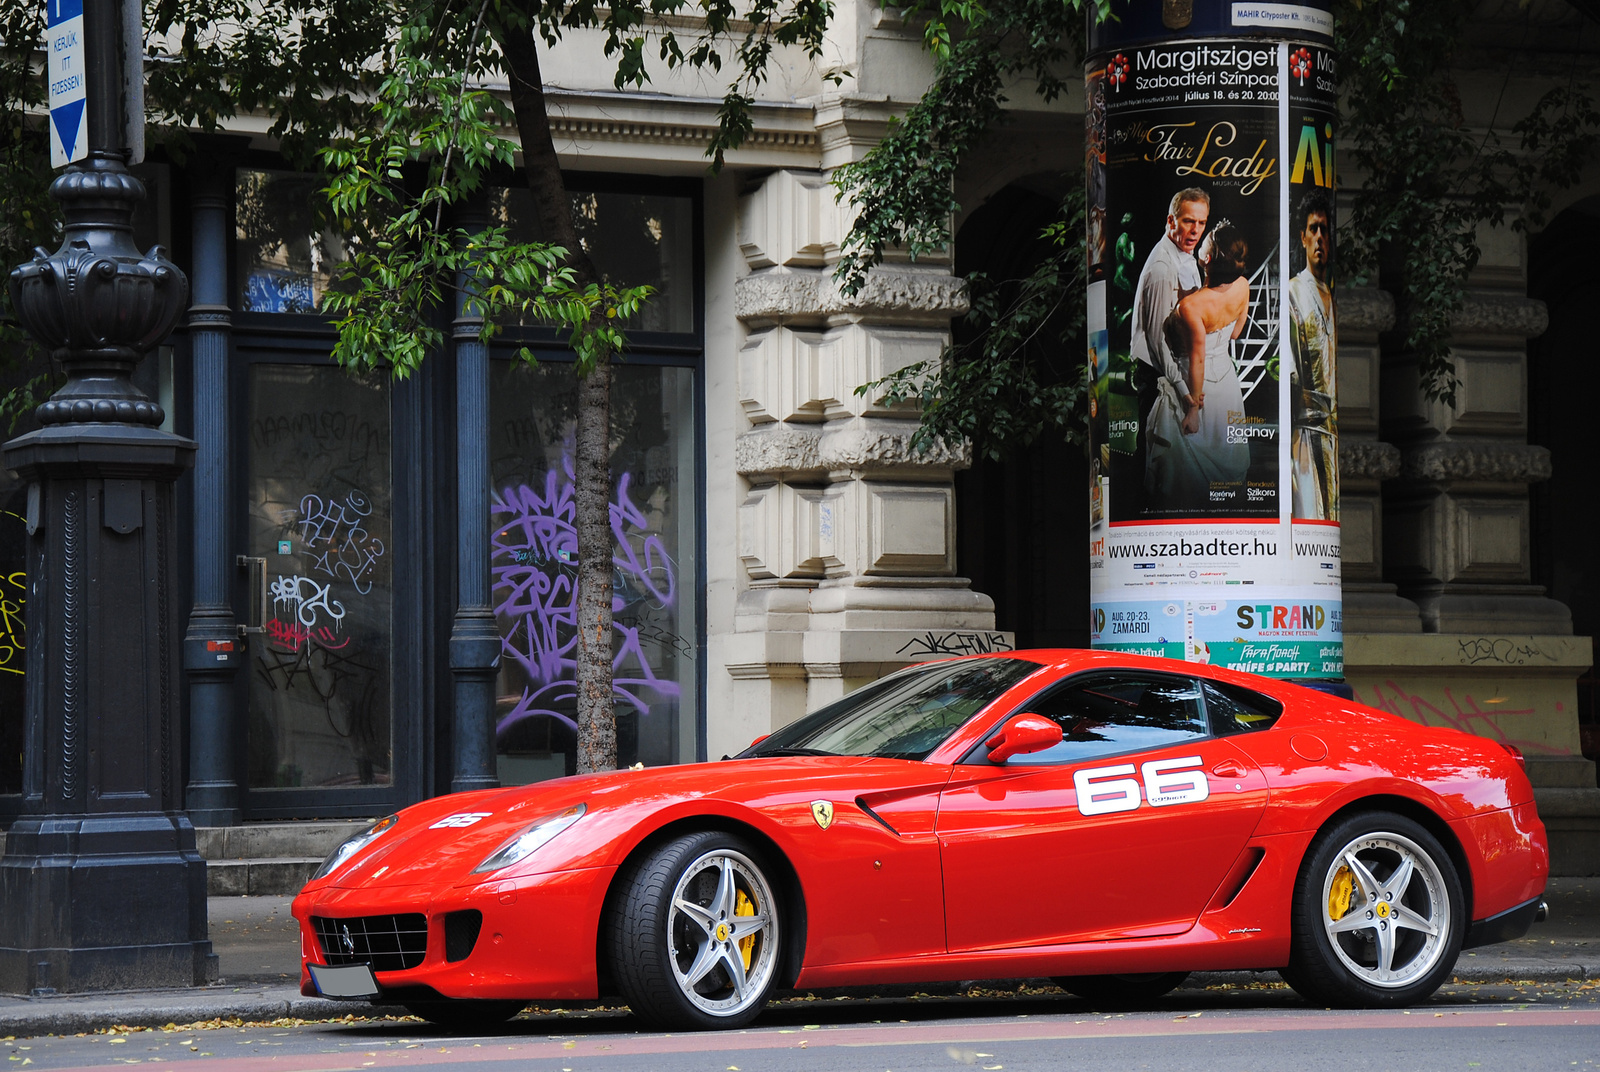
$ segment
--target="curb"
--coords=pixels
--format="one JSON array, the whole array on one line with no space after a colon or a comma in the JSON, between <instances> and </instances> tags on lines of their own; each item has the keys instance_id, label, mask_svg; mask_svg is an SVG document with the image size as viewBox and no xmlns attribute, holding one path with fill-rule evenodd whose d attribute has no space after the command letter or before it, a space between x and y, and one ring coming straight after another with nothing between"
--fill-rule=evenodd
<instances>
[{"instance_id":1,"label":"curb","mask_svg":"<svg viewBox=\"0 0 1600 1072\"><path fill-rule=\"evenodd\" d=\"M115 1026L159 1028L169 1024L187 1024L219 1019L262 1021L290 1018L313 1020L339 1019L353 1014L361 1017L408 1014L404 1008L300 996L295 990L292 997L271 993L208 997L188 991L142 992L120 995L124 1002L131 998L156 999L170 994L171 1001L143 1007L115 1003L115 995L99 995L92 1001L57 998L28 999L25 1007L0 1008L0 1037L87 1033Z\"/></svg>"}]
</instances>

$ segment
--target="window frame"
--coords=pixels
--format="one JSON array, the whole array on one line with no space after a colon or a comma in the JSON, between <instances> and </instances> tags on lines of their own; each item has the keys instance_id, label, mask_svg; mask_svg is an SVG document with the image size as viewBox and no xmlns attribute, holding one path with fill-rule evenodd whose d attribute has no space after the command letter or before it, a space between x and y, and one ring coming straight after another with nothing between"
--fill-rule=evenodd
<instances>
[{"instance_id":1,"label":"window frame","mask_svg":"<svg viewBox=\"0 0 1600 1072\"><path fill-rule=\"evenodd\" d=\"M693 330L686 332L629 332L630 352L695 358L702 366L705 343L704 183L699 177L661 176L564 170L563 175L570 193L653 194L687 198L691 204L691 253ZM227 225L227 291L235 330L254 330L277 335L323 335L333 333L333 318L321 312L295 313L247 312L237 308L240 302L237 178L230 189ZM508 325L493 339L492 347L567 350L559 329L553 327ZM254 150L234 160L234 170L274 171L316 176L316 172L293 172L278 155ZM519 173L497 168L486 176L486 185L509 187L522 185ZM437 317L448 325L452 311L442 307Z\"/></svg>"},{"instance_id":2,"label":"window frame","mask_svg":"<svg viewBox=\"0 0 1600 1072\"><path fill-rule=\"evenodd\" d=\"M388 785L323 787L254 787L249 784L249 684L255 668L249 663L233 678L236 717L234 770L245 821L276 821L314 815L319 818L357 818L408 805L431 795L429 773L434 762L433 748L415 748L429 717L426 710L439 676L433 671L434 648L426 623L434 616L435 555L420 555L428 537L432 445L428 383L421 377L389 383L390 472L396 560L428 560L393 583L390 690L391 781ZM229 534L239 554L249 548L248 490L250 475L250 449L242 439L249 425L249 367L258 364L339 367L327 354L331 328L324 323L317 331L278 332L251 325L232 339L230 400L235 442L230 463ZM242 570L231 576L232 598L242 621L251 596ZM318 320L298 314L253 314L269 322L279 319Z\"/></svg>"},{"instance_id":3,"label":"window frame","mask_svg":"<svg viewBox=\"0 0 1600 1072\"><path fill-rule=\"evenodd\" d=\"M701 178L572 171L566 174L569 191L580 193L651 193L689 198L691 205L693 332L628 332L629 348L617 361L622 364L689 368L693 378L693 500L696 565L691 579L699 594L692 624L695 631L693 737L695 762L708 761L708 691L709 683L707 623L707 492L705 234L704 182ZM528 348L541 364L572 364L576 358L557 328L508 325L495 336L488 349L491 362L514 361L520 348ZM513 185L517 176L498 172L487 179L490 185Z\"/></svg>"}]
</instances>

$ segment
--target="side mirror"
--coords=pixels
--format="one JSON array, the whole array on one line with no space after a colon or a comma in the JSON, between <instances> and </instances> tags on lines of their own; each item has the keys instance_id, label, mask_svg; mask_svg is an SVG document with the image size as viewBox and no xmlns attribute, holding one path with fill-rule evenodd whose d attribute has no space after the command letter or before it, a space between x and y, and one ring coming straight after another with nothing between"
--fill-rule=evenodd
<instances>
[{"instance_id":1,"label":"side mirror","mask_svg":"<svg viewBox=\"0 0 1600 1072\"><path fill-rule=\"evenodd\" d=\"M1042 751L1062 742L1063 734L1061 727L1054 721L1036 714L1022 713L1012 717L1005 722L998 733L986 742L989 761L1000 764L1013 756Z\"/></svg>"}]
</instances>

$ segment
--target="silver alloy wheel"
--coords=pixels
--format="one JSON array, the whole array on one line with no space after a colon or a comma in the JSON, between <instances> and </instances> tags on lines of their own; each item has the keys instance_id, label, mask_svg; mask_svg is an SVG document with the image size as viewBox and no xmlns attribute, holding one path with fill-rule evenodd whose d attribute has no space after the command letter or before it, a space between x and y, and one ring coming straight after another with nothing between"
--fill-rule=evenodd
<instances>
[{"instance_id":1,"label":"silver alloy wheel","mask_svg":"<svg viewBox=\"0 0 1600 1072\"><path fill-rule=\"evenodd\" d=\"M1441 871L1429 853L1407 837L1390 832L1370 832L1357 837L1338 852L1323 878L1321 902L1324 928L1333 951L1348 971L1366 984L1385 989L1399 989L1415 983L1435 968L1444 952L1451 926L1449 898Z\"/></svg>"},{"instance_id":2,"label":"silver alloy wheel","mask_svg":"<svg viewBox=\"0 0 1600 1072\"><path fill-rule=\"evenodd\" d=\"M705 853L689 865L673 890L667 922L673 976L688 1002L709 1014L721 1017L736 1015L763 998L777 961L779 930L771 890L763 874L751 859L733 849L717 848Z\"/></svg>"}]
</instances>

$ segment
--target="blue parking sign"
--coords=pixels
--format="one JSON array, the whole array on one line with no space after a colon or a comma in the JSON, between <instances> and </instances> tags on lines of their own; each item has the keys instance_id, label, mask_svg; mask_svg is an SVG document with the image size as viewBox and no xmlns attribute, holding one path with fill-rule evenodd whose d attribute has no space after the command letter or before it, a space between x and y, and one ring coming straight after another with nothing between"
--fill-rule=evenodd
<instances>
[{"instance_id":1,"label":"blue parking sign","mask_svg":"<svg viewBox=\"0 0 1600 1072\"><path fill-rule=\"evenodd\" d=\"M85 158L88 153L85 106L87 76L83 21L83 0L47 0L46 65L49 99L52 167L60 167Z\"/></svg>"}]
</instances>

